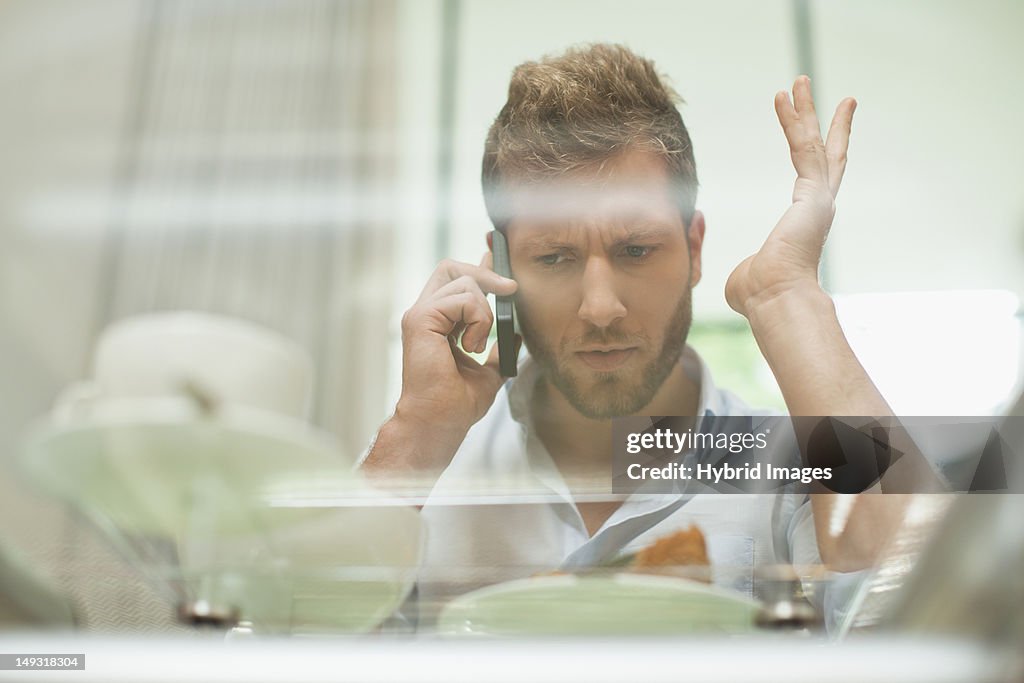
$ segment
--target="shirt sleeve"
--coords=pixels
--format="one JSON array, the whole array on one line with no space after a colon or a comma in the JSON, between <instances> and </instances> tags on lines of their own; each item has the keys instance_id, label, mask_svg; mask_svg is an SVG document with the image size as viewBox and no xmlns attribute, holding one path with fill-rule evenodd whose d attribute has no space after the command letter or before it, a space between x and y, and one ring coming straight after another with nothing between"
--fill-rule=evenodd
<instances>
[{"instance_id":1,"label":"shirt sleeve","mask_svg":"<svg viewBox=\"0 0 1024 683\"><path fill-rule=\"evenodd\" d=\"M826 571L823 581L814 581L809 570L822 565L818 548L810 499L808 498L796 511L789 523L788 538L792 564L800 577L810 601L823 617L828 634L837 634L856 608L857 597L863 584L871 573L870 569L848 572Z\"/></svg>"}]
</instances>

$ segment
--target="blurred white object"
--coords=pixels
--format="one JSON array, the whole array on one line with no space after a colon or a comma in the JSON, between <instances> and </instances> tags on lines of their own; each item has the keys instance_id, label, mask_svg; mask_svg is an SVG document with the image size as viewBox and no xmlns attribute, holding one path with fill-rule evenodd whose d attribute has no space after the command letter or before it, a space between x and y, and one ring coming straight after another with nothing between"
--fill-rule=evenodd
<instances>
[{"instance_id":1,"label":"blurred white object","mask_svg":"<svg viewBox=\"0 0 1024 683\"><path fill-rule=\"evenodd\" d=\"M81 406L82 402L121 398L149 398L175 396L197 390L215 404L238 404L303 419L308 418L313 386L312 362L307 352L285 336L247 321L197 312L165 312L128 318L112 324L99 337L94 355L92 381L82 385L76 385L64 394L59 402L64 406Z\"/></svg>"},{"instance_id":2,"label":"blurred white object","mask_svg":"<svg viewBox=\"0 0 1024 683\"><path fill-rule=\"evenodd\" d=\"M257 633L362 633L375 627L401 604L413 586L422 550L421 522L415 510L396 501L382 506L329 436L292 417L238 405L226 405L211 416L187 397L108 399L94 403L87 413L41 422L30 435L21 462L39 488L84 510L126 556L178 600L184 621L228 628L237 620L250 621ZM354 502L342 509L301 505L274 506L270 497L282 498L282 486L294 491L318 486L327 480L335 496Z\"/></svg>"},{"instance_id":3,"label":"blurred white object","mask_svg":"<svg viewBox=\"0 0 1024 683\"><path fill-rule=\"evenodd\" d=\"M213 527L227 533L246 533L261 528L258 516L264 493L282 479L293 480L326 476L351 479L351 459L344 457L330 437L295 419L249 408L228 405L211 420L187 398L109 400L97 403L88 415L41 423L30 433L23 455L23 468L42 489L101 516L123 533L183 535L195 524L200 504L210 506Z\"/></svg>"},{"instance_id":4,"label":"blurred white object","mask_svg":"<svg viewBox=\"0 0 1024 683\"><path fill-rule=\"evenodd\" d=\"M228 628L244 620L258 633L361 633L376 627L400 605L413 586L421 554L421 527L418 512L404 504L364 505L372 497L333 437L306 420L312 391L312 363L304 351L285 337L247 322L198 313L160 313L120 321L101 334L95 353L93 378L65 389L53 413L30 430L21 465L42 489L78 507L104 530L111 541L178 603L179 618L187 623ZM342 509L296 505L275 508L267 497L307 488L329 480L337 497L352 497L358 502Z\"/></svg>"},{"instance_id":5,"label":"blurred white object","mask_svg":"<svg viewBox=\"0 0 1024 683\"><path fill-rule=\"evenodd\" d=\"M1021 321L1017 318L1019 299L1013 292L1001 290L951 290L939 291L873 293L835 296L836 308L845 333L858 358L898 416L979 416L1000 415L1012 404L1021 375Z\"/></svg>"}]
</instances>

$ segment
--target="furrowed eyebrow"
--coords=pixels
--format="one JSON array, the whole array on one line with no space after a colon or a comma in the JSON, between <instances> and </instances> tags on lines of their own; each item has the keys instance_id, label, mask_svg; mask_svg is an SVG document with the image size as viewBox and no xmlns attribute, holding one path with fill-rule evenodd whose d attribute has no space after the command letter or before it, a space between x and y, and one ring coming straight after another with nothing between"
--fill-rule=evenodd
<instances>
[{"instance_id":1,"label":"furrowed eyebrow","mask_svg":"<svg viewBox=\"0 0 1024 683\"><path fill-rule=\"evenodd\" d=\"M652 224L634 226L615 231L616 235L611 244L614 248L631 244L662 241L668 238L674 227ZM551 251L575 247L576 243L571 240L556 236L540 234L534 237L526 238L522 244L522 248L528 251Z\"/></svg>"},{"instance_id":2,"label":"furrowed eyebrow","mask_svg":"<svg viewBox=\"0 0 1024 683\"><path fill-rule=\"evenodd\" d=\"M639 227L626 229L621 237L617 238L613 243L616 246L664 240L669 236L670 230L668 227L655 226L643 226Z\"/></svg>"},{"instance_id":3,"label":"furrowed eyebrow","mask_svg":"<svg viewBox=\"0 0 1024 683\"><path fill-rule=\"evenodd\" d=\"M525 240L523 244L524 249L530 251L547 251L566 248L571 248L572 246L568 241L550 237L541 236L534 238Z\"/></svg>"}]
</instances>

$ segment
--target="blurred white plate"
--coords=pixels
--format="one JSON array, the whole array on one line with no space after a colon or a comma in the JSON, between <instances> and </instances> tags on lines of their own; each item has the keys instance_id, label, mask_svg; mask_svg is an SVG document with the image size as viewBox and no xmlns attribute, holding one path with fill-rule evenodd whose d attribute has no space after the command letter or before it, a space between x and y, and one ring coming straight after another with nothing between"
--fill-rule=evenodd
<instances>
[{"instance_id":1,"label":"blurred white plate","mask_svg":"<svg viewBox=\"0 0 1024 683\"><path fill-rule=\"evenodd\" d=\"M405 506L271 507L266 498L286 481L297 486L323 479L341 483L338 495L367 499L367 489L331 440L299 420L253 408L224 407L207 416L188 398L106 400L90 405L87 413L45 421L31 432L21 462L29 477L46 492L72 503L99 524L122 550L150 574L172 585L184 583L189 597L236 609L259 630L360 632L371 629L399 606L413 585L421 551L421 527L418 512ZM171 547L170 559L150 557L147 549Z\"/></svg>"},{"instance_id":2,"label":"blurred white plate","mask_svg":"<svg viewBox=\"0 0 1024 683\"><path fill-rule=\"evenodd\" d=\"M447 635L519 636L524 635L660 635L690 633L736 634L751 631L759 603L740 594L686 579L621 573L601 576L556 576L525 579L487 587L456 598L442 610L438 623L438 631Z\"/></svg>"},{"instance_id":3,"label":"blurred white plate","mask_svg":"<svg viewBox=\"0 0 1024 683\"><path fill-rule=\"evenodd\" d=\"M100 513L122 531L139 534L173 534L198 526L237 534L264 528L261 520L252 516L262 490L283 477L348 476L352 465L329 438L297 419L252 408L225 406L210 416L203 415L198 406L185 397L145 399L116 399L97 402L80 415L45 421L32 431L23 452L22 465L33 481L49 493L78 504L91 513Z\"/></svg>"}]
</instances>

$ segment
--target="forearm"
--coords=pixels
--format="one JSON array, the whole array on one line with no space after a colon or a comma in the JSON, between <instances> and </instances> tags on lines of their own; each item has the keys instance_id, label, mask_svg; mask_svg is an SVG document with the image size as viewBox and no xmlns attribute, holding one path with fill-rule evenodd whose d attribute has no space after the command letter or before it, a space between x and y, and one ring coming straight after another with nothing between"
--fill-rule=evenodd
<instances>
[{"instance_id":1,"label":"forearm","mask_svg":"<svg viewBox=\"0 0 1024 683\"><path fill-rule=\"evenodd\" d=\"M833 301L818 287L807 287L778 294L750 306L748 316L754 336L778 383L790 414L794 416L892 416L892 411L854 354L840 326Z\"/></svg>"},{"instance_id":2,"label":"forearm","mask_svg":"<svg viewBox=\"0 0 1024 683\"><path fill-rule=\"evenodd\" d=\"M840 326L832 299L819 289L810 288L777 296L751 308L749 317L754 335L778 382L791 416L859 416L873 418L893 417L893 412L855 356ZM901 455L869 493L854 496L853 500L842 501L839 495L825 492L811 495L819 548L823 561L835 570L848 571L870 567L902 522L911 497L904 495L876 495L883 490L912 491L937 489L937 480L924 458L901 429L889 429L889 451Z\"/></svg>"},{"instance_id":3,"label":"forearm","mask_svg":"<svg viewBox=\"0 0 1024 683\"><path fill-rule=\"evenodd\" d=\"M424 494L430 491L457 451L465 435L455 430L445 430L443 426L422 424L404 415L400 409L381 427L367 456L360 465L361 472L374 483Z\"/></svg>"}]
</instances>

